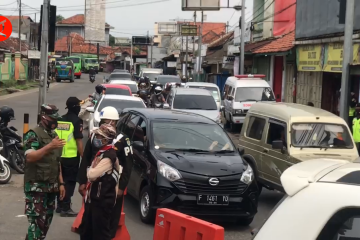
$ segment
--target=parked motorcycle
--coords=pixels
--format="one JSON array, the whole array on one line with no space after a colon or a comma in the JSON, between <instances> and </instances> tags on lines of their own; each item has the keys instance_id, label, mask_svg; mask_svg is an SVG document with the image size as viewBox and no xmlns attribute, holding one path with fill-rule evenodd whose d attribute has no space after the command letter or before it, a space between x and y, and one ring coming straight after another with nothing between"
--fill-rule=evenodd
<instances>
[{"instance_id":1,"label":"parked motorcycle","mask_svg":"<svg viewBox=\"0 0 360 240\"><path fill-rule=\"evenodd\" d=\"M90 82L93 83L95 82L95 75L91 75L90 78Z\"/></svg>"},{"instance_id":2,"label":"parked motorcycle","mask_svg":"<svg viewBox=\"0 0 360 240\"><path fill-rule=\"evenodd\" d=\"M9 161L0 154L0 184L5 184L9 182L11 178L12 174L11 175L10 165ZM1 146L0 148L1 150Z\"/></svg>"},{"instance_id":3,"label":"parked motorcycle","mask_svg":"<svg viewBox=\"0 0 360 240\"><path fill-rule=\"evenodd\" d=\"M4 124L3 124L1 125L0 126L0 134L1 138L0 139L1 153L3 157L9 160L9 163L11 167L19 173L22 174L24 173L25 163L25 159L22 142L22 137L17 133L17 129L15 127L11 126L9 127Z\"/></svg>"}]
</instances>

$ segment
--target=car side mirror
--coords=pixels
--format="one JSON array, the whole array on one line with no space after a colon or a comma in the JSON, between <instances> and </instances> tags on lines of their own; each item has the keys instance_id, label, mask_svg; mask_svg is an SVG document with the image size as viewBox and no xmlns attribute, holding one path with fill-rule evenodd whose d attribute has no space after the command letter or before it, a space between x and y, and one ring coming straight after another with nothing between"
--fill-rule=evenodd
<instances>
[{"instance_id":1,"label":"car side mirror","mask_svg":"<svg viewBox=\"0 0 360 240\"><path fill-rule=\"evenodd\" d=\"M94 113L94 107L88 107L87 106L86 111L93 113Z\"/></svg>"},{"instance_id":2,"label":"car side mirror","mask_svg":"<svg viewBox=\"0 0 360 240\"><path fill-rule=\"evenodd\" d=\"M282 150L284 146L283 143L283 141L281 140L276 140L272 142L272 149L275 149Z\"/></svg>"},{"instance_id":3,"label":"car side mirror","mask_svg":"<svg viewBox=\"0 0 360 240\"><path fill-rule=\"evenodd\" d=\"M228 100L231 101L233 101L234 97L233 99L233 96L228 96Z\"/></svg>"},{"instance_id":4,"label":"car side mirror","mask_svg":"<svg viewBox=\"0 0 360 240\"><path fill-rule=\"evenodd\" d=\"M170 108L169 104L165 103L163 105L164 110L165 109L169 109Z\"/></svg>"},{"instance_id":5,"label":"car side mirror","mask_svg":"<svg viewBox=\"0 0 360 240\"><path fill-rule=\"evenodd\" d=\"M133 147L134 145L134 148L140 151L144 151L145 150L144 143L140 141L134 141L132 145Z\"/></svg>"},{"instance_id":6,"label":"car side mirror","mask_svg":"<svg viewBox=\"0 0 360 240\"><path fill-rule=\"evenodd\" d=\"M240 156L243 156L245 154L245 150L242 148L238 148L238 149Z\"/></svg>"}]
</instances>

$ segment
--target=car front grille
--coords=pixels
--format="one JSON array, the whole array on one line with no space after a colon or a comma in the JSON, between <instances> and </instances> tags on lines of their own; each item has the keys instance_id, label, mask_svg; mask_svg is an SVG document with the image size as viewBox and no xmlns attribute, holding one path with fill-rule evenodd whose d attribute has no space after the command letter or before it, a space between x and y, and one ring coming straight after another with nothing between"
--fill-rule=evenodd
<instances>
[{"instance_id":1,"label":"car front grille","mask_svg":"<svg viewBox=\"0 0 360 240\"><path fill-rule=\"evenodd\" d=\"M195 181L187 179L178 180L174 182L175 186L182 192L186 194L213 194L236 195L240 195L246 190L247 186L246 184L240 181L240 177L236 179L232 179L230 180L225 178L219 178L219 185L215 186L210 185L208 181L211 178L207 177L201 181Z\"/></svg>"}]
</instances>

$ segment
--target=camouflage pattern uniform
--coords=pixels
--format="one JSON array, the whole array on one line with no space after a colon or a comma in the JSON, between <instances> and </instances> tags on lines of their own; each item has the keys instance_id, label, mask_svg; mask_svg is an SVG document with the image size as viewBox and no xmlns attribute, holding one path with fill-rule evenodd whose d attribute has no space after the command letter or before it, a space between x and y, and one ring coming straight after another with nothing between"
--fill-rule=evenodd
<instances>
[{"instance_id":1,"label":"camouflage pattern uniform","mask_svg":"<svg viewBox=\"0 0 360 240\"><path fill-rule=\"evenodd\" d=\"M45 239L48 230L52 221L55 207L55 201L59 188L58 183L45 183L47 182L36 183L24 182L25 202L25 214L27 215L29 224L28 231L26 236L26 240L41 240ZM37 150L41 147L37 135L33 131L29 131L24 138L24 148L25 152L29 150ZM54 138L57 134L54 132L48 132Z\"/></svg>"}]
</instances>

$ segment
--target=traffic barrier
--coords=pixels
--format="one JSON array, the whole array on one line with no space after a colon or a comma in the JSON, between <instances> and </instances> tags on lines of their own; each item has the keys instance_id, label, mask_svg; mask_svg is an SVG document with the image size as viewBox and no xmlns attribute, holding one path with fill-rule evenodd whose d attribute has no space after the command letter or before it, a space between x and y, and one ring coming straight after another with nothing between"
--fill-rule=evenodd
<instances>
[{"instance_id":1,"label":"traffic barrier","mask_svg":"<svg viewBox=\"0 0 360 240\"><path fill-rule=\"evenodd\" d=\"M122 210L120 219L118 227L115 238L112 240L130 240L130 236L126 226L125 223L125 213L123 212L125 195L127 194L127 189L125 189L123 196ZM84 212L84 201L83 199L81 209L76 218L71 228L71 231L77 233L78 233L79 227L82 221L82 219Z\"/></svg>"},{"instance_id":2,"label":"traffic barrier","mask_svg":"<svg viewBox=\"0 0 360 240\"><path fill-rule=\"evenodd\" d=\"M220 226L186 215L166 208L157 209L155 226L153 240L224 240L224 228Z\"/></svg>"},{"instance_id":3,"label":"traffic barrier","mask_svg":"<svg viewBox=\"0 0 360 240\"><path fill-rule=\"evenodd\" d=\"M29 130L29 114L25 113L24 115L23 130L23 137L25 136L25 132L26 134Z\"/></svg>"}]
</instances>

